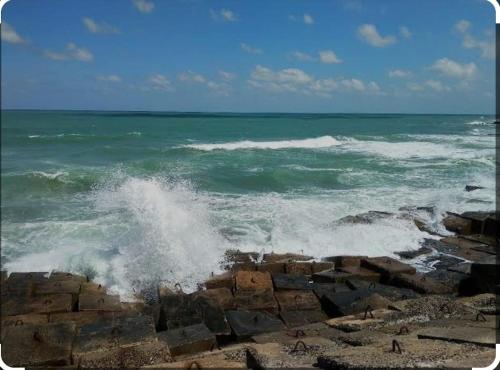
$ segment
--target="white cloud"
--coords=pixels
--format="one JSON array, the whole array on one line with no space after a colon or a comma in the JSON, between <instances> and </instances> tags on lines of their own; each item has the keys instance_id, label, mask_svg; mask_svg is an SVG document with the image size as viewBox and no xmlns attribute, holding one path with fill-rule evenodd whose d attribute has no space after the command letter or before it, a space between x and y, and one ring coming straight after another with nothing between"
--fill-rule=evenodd
<instances>
[{"instance_id":1,"label":"white cloud","mask_svg":"<svg viewBox=\"0 0 500 370\"><path fill-rule=\"evenodd\" d=\"M122 78L120 76L116 75L102 75L97 77L97 79L100 81L116 83L122 82Z\"/></svg>"},{"instance_id":2,"label":"white cloud","mask_svg":"<svg viewBox=\"0 0 500 370\"><path fill-rule=\"evenodd\" d=\"M462 64L453 60L447 58L443 58L436 61L431 67L431 69L435 70L449 77L464 79L470 79L476 76L477 72L477 68L474 63Z\"/></svg>"},{"instance_id":3,"label":"white cloud","mask_svg":"<svg viewBox=\"0 0 500 370\"><path fill-rule=\"evenodd\" d=\"M288 68L274 71L269 68L257 65L252 72L248 81L249 85L253 87L276 93L290 92L307 95L316 95L324 97L329 97L333 91L350 91L376 94L380 93L380 87L374 82L365 83L357 79L343 79L338 81L332 78L324 79L317 79L303 71L295 68Z\"/></svg>"},{"instance_id":4,"label":"white cloud","mask_svg":"<svg viewBox=\"0 0 500 370\"><path fill-rule=\"evenodd\" d=\"M314 20L312 16L309 14L305 13L303 16L303 20L305 24L310 25L314 24Z\"/></svg>"},{"instance_id":5,"label":"white cloud","mask_svg":"<svg viewBox=\"0 0 500 370\"><path fill-rule=\"evenodd\" d=\"M205 77L192 71L188 71L182 73L178 75L179 80L183 82L196 83L205 83L206 81Z\"/></svg>"},{"instance_id":6,"label":"white cloud","mask_svg":"<svg viewBox=\"0 0 500 370\"><path fill-rule=\"evenodd\" d=\"M212 18L217 21L231 22L235 22L238 21L238 16L232 11L224 8L217 11L210 9L210 13Z\"/></svg>"},{"instance_id":7,"label":"white cloud","mask_svg":"<svg viewBox=\"0 0 500 370\"><path fill-rule=\"evenodd\" d=\"M456 31L460 32L461 33L465 33L471 28L471 24L469 21L465 20L461 20L457 22L454 27Z\"/></svg>"},{"instance_id":8,"label":"white cloud","mask_svg":"<svg viewBox=\"0 0 500 370\"><path fill-rule=\"evenodd\" d=\"M320 60L322 63L329 64L337 64L342 62L332 50L322 50L324 51L319 51Z\"/></svg>"},{"instance_id":9,"label":"white cloud","mask_svg":"<svg viewBox=\"0 0 500 370\"><path fill-rule=\"evenodd\" d=\"M233 73L221 70L219 70L218 73L220 77L224 80L229 81L235 78L237 76Z\"/></svg>"},{"instance_id":10,"label":"white cloud","mask_svg":"<svg viewBox=\"0 0 500 370\"><path fill-rule=\"evenodd\" d=\"M0 27L1 40L12 44L22 44L26 42L15 30L12 26L5 22L3 22Z\"/></svg>"},{"instance_id":11,"label":"white cloud","mask_svg":"<svg viewBox=\"0 0 500 370\"><path fill-rule=\"evenodd\" d=\"M390 78L405 78L411 76L411 72L409 71L397 69L396 69L388 71L388 74Z\"/></svg>"},{"instance_id":12,"label":"white cloud","mask_svg":"<svg viewBox=\"0 0 500 370\"><path fill-rule=\"evenodd\" d=\"M472 36L469 32L472 26L471 22L464 20L460 20L455 24L454 29L462 35L463 39L462 46L467 49L478 49L480 52L482 57L489 59L495 59L496 52L495 47L494 38L490 36L490 40L478 40Z\"/></svg>"},{"instance_id":13,"label":"white cloud","mask_svg":"<svg viewBox=\"0 0 500 370\"><path fill-rule=\"evenodd\" d=\"M261 54L262 52L262 50L258 48L254 47L251 46L245 43L241 43L240 46L242 50L248 53L253 54Z\"/></svg>"},{"instance_id":14,"label":"white cloud","mask_svg":"<svg viewBox=\"0 0 500 370\"><path fill-rule=\"evenodd\" d=\"M73 43L68 43L65 51L61 52L55 52L48 50L44 50L44 56L49 59L59 61L71 60L75 60L85 62L89 62L93 61L94 57L92 53L88 49L82 48L77 47L77 45Z\"/></svg>"},{"instance_id":15,"label":"white cloud","mask_svg":"<svg viewBox=\"0 0 500 370\"><path fill-rule=\"evenodd\" d=\"M149 77L148 81L153 89L158 90L162 90L171 91L172 89L171 83L166 76L165 76L161 74L157 74Z\"/></svg>"},{"instance_id":16,"label":"white cloud","mask_svg":"<svg viewBox=\"0 0 500 370\"><path fill-rule=\"evenodd\" d=\"M155 5L152 1L144 0L133 0L133 3L137 10L142 13L151 13L153 10L155 6Z\"/></svg>"},{"instance_id":17,"label":"white cloud","mask_svg":"<svg viewBox=\"0 0 500 370\"><path fill-rule=\"evenodd\" d=\"M89 32L96 34L118 34L120 33L119 29L104 22L100 22L100 23L88 17L83 17L82 20L85 26Z\"/></svg>"},{"instance_id":18,"label":"white cloud","mask_svg":"<svg viewBox=\"0 0 500 370\"><path fill-rule=\"evenodd\" d=\"M406 26L401 26L400 29L400 34L405 38L411 38L413 34L412 33Z\"/></svg>"},{"instance_id":19,"label":"white cloud","mask_svg":"<svg viewBox=\"0 0 500 370\"><path fill-rule=\"evenodd\" d=\"M433 80L429 80L425 82L425 85L433 90L438 92L449 91L451 90L451 88L445 85L440 81Z\"/></svg>"},{"instance_id":20,"label":"white cloud","mask_svg":"<svg viewBox=\"0 0 500 370\"><path fill-rule=\"evenodd\" d=\"M370 45L376 47L386 47L393 44L397 41L396 37L389 35L384 37L380 35L375 25L371 24L363 24L358 29L358 35L366 42Z\"/></svg>"},{"instance_id":21,"label":"white cloud","mask_svg":"<svg viewBox=\"0 0 500 370\"><path fill-rule=\"evenodd\" d=\"M314 61L315 59L311 56L309 54L298 51L296 51L292 53L293 58L300 61Z\"/></svg>"},{"instance_id":22,"label":"white cloud","mask_svg":"<svg viewBox=\"0 0 500 370\"><path fill-rule=\"evenodd\" d=\"M419 84L414 82L410 82L406 84L407 89L414 92L419 92L423 90L424 88Z\"/></svg>"}]
</instances>

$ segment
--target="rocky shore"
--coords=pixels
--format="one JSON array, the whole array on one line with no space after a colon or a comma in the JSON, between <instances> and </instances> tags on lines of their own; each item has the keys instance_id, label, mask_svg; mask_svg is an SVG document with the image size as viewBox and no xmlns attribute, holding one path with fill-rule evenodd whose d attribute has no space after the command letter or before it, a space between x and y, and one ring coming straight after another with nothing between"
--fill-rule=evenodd
<instances>
[{"instance_id":1,"label":"rocky shore","mask_svg":"<svg viewBox=\"0 0 500 370\"><path fill-rule=\"evenodd\" d=\"M196 293L185 294L179 285L171 288L160 286L141 295L136 302L121 302L119 296L108 294L105 287L91 281L87 277L61 272L1 273L1 345L3 361L12 367L97 368L247 368L262 369L282 367L299 368L352 369L427 367L465 368L486 366L494 361L498 330L496 290L499 285L496 262L498 221L494 213L468 212L461 215L450 213L443 220L444 228L456 234L425 240L420 250L397 252L398 257L334 256L318 261L309 256L294 254L263 254L228 251L225 260L226 273L209 277ZM404 210L420 229L439 236L434 228L418 217L418 213L433 211L424 207ZM377 218L394 216L383 212L371 212L342 219L337 222L368 223ZM417 272L412 261L417 258L432 264L433 270L425 273Z\"/></svg>"}]
</instances>

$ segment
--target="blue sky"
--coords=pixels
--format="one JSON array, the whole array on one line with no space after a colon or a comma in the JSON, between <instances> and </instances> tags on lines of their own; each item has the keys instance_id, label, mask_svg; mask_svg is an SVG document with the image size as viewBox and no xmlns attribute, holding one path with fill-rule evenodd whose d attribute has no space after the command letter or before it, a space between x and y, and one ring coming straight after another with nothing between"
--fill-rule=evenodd
<instances>
[{"instance_id":1,"label":"blue sky","mask_svg":"<svg viewBox=\"0 0 500 370\"><path fill-rule=\"evenodd\" d=\"M494 9L486 0L217 0L210 1L193 0L12 0L2 9L2 108L193 111L289 112L494 113Z\"/></svg>"}]
</instances>

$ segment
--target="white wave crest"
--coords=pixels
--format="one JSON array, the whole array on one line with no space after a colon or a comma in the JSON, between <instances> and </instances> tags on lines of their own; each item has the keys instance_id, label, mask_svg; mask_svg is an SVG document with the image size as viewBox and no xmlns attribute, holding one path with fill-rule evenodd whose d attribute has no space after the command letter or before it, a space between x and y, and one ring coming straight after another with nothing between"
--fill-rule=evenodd
<instances>
[{"instance_id":1,"label":"white wave crest","mask_svg":"<svg viewBox=\"0 0 500 370\"><path fill-rule=\"evenodd\" d=\"M47 178L53 180L54 180L60 177L69 175L65 172L60 171L53 173L48 173L41 171L35 171L31 173L34 175L34 176Z\"/></svg>"},{"instance_id":2,"label":"white wave crest","mask_svg":"<svg viewBox=\"0 0 500 370\"><path fill-rule=\"evenodd\" d=\"M193 144L185 145L184 147L205 151L222 150L260 149L288 149L295 148L299 149L303 148L305 149L326 148L339 145L339 141L331 136L322 136L322 137L306 139L296 140L268 141L244 141L224 143L204 144Z\"/></svg>"},{"instance_id":3,"label":"white wave crest","mask_svg":"<svg viewBox=\"0 0 500 370\"><path fill-rule=\"evenodd\" d=\"M495 123L492 121L489 122L485 121L478 120L474 120L474 121L467 122L464 124L469 125L491 125Z\"/></svg>"}]
</instances>

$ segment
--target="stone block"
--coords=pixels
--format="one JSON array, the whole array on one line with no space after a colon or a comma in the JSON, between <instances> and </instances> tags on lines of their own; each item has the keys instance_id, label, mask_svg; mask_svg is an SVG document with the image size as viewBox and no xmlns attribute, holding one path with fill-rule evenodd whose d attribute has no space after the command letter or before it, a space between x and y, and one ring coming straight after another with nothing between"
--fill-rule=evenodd
<instances>
[{"instance_id":1,"label":"stone block","mask_svg":"<svg viewBox=\"0 0 500 370\"><path fill-rule=\"evenodd\" d=\"M374 271L369 269L358 266L349 266L345 267L340 267L339 269L340 271L348 273L352 275L351 279L358 279L370 281L375 282L379 282L381 277L380 273Z\"/></svg>"},{"instance_id":2,"label":"stone block","mask_svg":"<svg viewBox=\"0 0 500 370\"><path fill-rule=\"evenodd\" d=\"M352 278L352 275L348 273L334 270L326 270L312 275L312 280L316 283L345 283L346 279Z\"/></svg>"},{"instance_id":3,"label":"stone block","mask_svg":"<svg viewBox=\"0 0 500 370\"><path fill-rule=\"evenodd\" d=\"M257 271L264 272L268 272L272 274L279 273L285 273L285 263L281 263L275 262L277 263L266 263L258 264L257 267Z\"/></svg>"},{"instance_id":4,"label":"stone block","mask_svg":"<svg viewBox=\"0 0 500 370\"><path fill-rule=\"evenodd\" d=\"M309 280L306 276L297 275L279 274L272 274L272 278L274 285L275 290L312 290L312 285Z\"/></svg>"},{"instance_id":5,"label":"stone block","mask_svg":"<svg viewBox=\"0 0 500 370\"><path fill-rule=\"evenodd\" d=\"M386 276L391 276L402 273L409 274L415 274L416 270L413 266L403 263L393 258L387 257L376 257L372 258L362 259L361 266L372 270L380 273Z\"/></svg>"},{"instance_id":6,"label":"stone block","mask_svg":"<svg viewBox=\"0 0 500 370\"><path fill-rule=\"evenodd\" d=\"M114 312L118 312L122 310L120 302L120 297L117 295L106 295L84 294L79 294L79 311L93 311Z\"/></svg>"},{"instance_id":7,"label":"stone block","mask_svg":"<svg viewBox=\"0 0 500 370\"><path fill-rule=\"evenodd\" d=\"M55 271L50 274L49 279L51 281L71 281L76 282L82 284L88 282L88 278L85 276L70 273L66 272L59 272Z\"/></svg>"},{"instance_id":8,"label":"stone block","mask_svg":"<svg viewBox=\"0 0 500 370\"><path fill-rule=\"evenodd\" d=\"M334 262L335 266L336 267L337 267L360 266L361 260L369 257L367 256L333 256L331 257L327 257L323 259L325 261Z\"/></svg>"},{"instance_id":9,"label":"stone block","mask_svg":"<svg viewBox=\"0 0 500 370\"><path fill-rule=\"evenodd\" d=\"M322 296L327 293L335 293L344 291L348 291L352 290L344 283L313 283L313 291L320 300Z\"/></svg>"},{"instance_id":10,"label":"stone block","mask_svg":"<svg viewBox=\"0 0 500 370\"><path fill-rule=\"evenodd\" d=\"M275 292L275 296L279 306L280 311L293 311L316 310L320 310L321 306L316 296L312 291L308 291L298 290L294 291L290 290L291 291L285 291Z\"/></svg>"},{"instance_id":11,"label":"stone block","mask_svg":"<svg viewBox=\"0 0 500 370\"><path fill-rule=\"evenodd\" d=\"M328 319L328 316L324 312L319 309L315 310L306 310L284 311L280 311L280 316L283 321L287 327L292 328L298 327L324 321Z\"/></svg>"},{"instance_id":12,"label":"stone block","mask_svg":"<svg viewBox=\"0 0 500 370\"><path fill-rule=\"evenodd\" d=\"M206 289L211 289L224 288L233 289L234 285L234 280L233 276L231 272L227 272L222 274L212 276L212 277L207 280L204 285L205 285Z\"/></svg>"},{"instance_id":13,"label":"stone block","mask_svg":"<svg viewBox=\"0 0 500 370\"><path fill-rule=\"evenodd\" d=\"M223 309L226 310L235 309L236 307L234 297L230 289L226 288L217 288L215 289L211 289L200 291L195 294L206 298L213 301Z\"/></svg>"},{"instance_id":14,"label":"stone block","mask_svg":"<svg viewBox=\"0 0 500 370\"><path fill-rule=\"evenodd\" d=\"M307 256L302 254L288 253L283 254L271 253L267 253L263 255L263 261L267 263L276 262L283 262L304 261L308 261L313 259L313 257L311 256Z\"/></svg>"},{"instance_id":15,"label":"stone block","mask_svg":"<svg viewBox=\"0 0 500 370\"><path fill-rule=\"evenodd\" d=\"M257 266L255 262L247 262L245 263L237 263L231 266L230 269L230 270L233 274L240 271L256 271L256 266Z\"/></svg>"},{"instance_id":16,"label":"stone block","mask_svg":"<svg viewBox=\"0 0 500 370\"><path fill-rule=\"evenodd\" d=\"M470 327L450 327L448 328L431 328L420 331L419 330L418 337L422 339L426 339L441 340L459 343L471 343L480 346L494 347L496 342L496 332L490 328Z\"/></svg>"},{"instance_id":17,"label":"stone block","mask_svg":"<svg viewBox=\"0 0 500 370\"><path fill-rule=\"evenodd\" d=\"M306 262L292 262L286 264L285 269L286 273L292 275L305 275L307 276L312 275L312 263Z\"/></svg>"},{"instance_id":18,"label":"stone block","mask_svg":"<svg viewBox=\"0 0 500 370\"><path fill-rule=\"evenodd\" d=\"M205 324L197 324L190 326L184 327L159 333L158 336L159 341L163 341L167 344L171 354L174 357L183 355L196 353L206 351L208 351L217 347L215 336L206 326Z\"/></svg>"},{"instance_id":19,"label":"stone block","mask_svg":"<svg viewBox=\"0 0 500 370\"><path fill-rule=\"evenodd\" d=\"M273 291L273 285L272 281L271 276L268 272L248 271L238 271L235 275L235 282L237 291L242 291L269 290Z\"/></svg>"},{"instance_id":20,"label":"stone block","mask_svg":"<svg viewBox=\"0 0 500 370\"><path fill-rule=\"evenodd\" d=\"M312 273L318 273L326 270L330 270L335 268L335 263L333 262L324 261L322 262L317 262L313 261L312 264Z\"/></svg>"},{"instance_id":21,"label":"stone block","mask_svg":"<svg viewBox=\"0 0 500 370\"><path fill-rule=\"evenodd\" d=\"M348 286L353 290L367 289L391 300L398 300L409 299L418 297L417 293L411 289L396 287L392 286L368 281L364 280L353 279L347 281L346 284Z\"/></svg>"},{"instance_id":22,"label":"stone block","mask_svg":"<svg viewBox=\"0 0 500 370\"><path fill-rule=\"evenodd\" d=\"M353 314L363 312L369 307L372 309L383 308L388 308L390 304L390 301L383 297L367 289L360 290L356 290L348 292L342 292L330 294L326 294L322 297L321 302L324 310L328 315L333 317L350 315Z\"/></svg>"},{"instance_id":23,"label":"stone block","mask_svg":"<svg viewBox=\"0 0 500 370\"><path fill-rule=\"evenodd\" d=\"M464 218L459 215L448 213L448 215L441 221L447 230L460 234L465 235L472 234L472 221Z\"/></svg>"},{"instance_id":24,"label":"stone block","mask_svg":"<svg viewBox=\"0 0 500 370\"><path fill-rule=\"evenodd\" d=\"M433 279L425 274L406 274L402 273L397 275L392 279L391 283L400 287L413 289L417 292L425 294L445 294L450 293L453 291L452 287L443 284Z\"/></svg>"},{"instance_id":25,"label":"stone block","mask_svg":"<svg viewBox=\"0 0 500 370\"><path fill-rule=\"evenodd\" d=\"M250 311L255 310L265 311L274 314L278 313L279 308L272 291L270 290L256 290L254 291L238 291L235 293L234 300L237 309L242 310L246 310Z\"/></svg>"},{"instance_id":26,"label":"stone block","mask_svg":"<svg viewBox=\"0 0 500 370\"><path fill-rule=\"evenodd\" d=\"M283 323L278 319L271 315L256 311L232 310L234 311L227 311L226 315L234 335L236 336L238 340L246 339L259 334L280 330L284 328Z\"/></svg>"}]
</instances>

